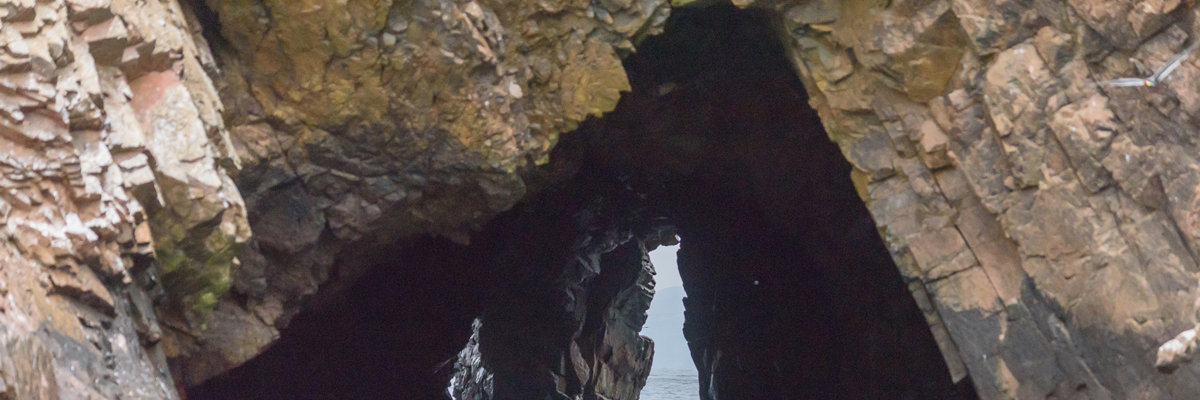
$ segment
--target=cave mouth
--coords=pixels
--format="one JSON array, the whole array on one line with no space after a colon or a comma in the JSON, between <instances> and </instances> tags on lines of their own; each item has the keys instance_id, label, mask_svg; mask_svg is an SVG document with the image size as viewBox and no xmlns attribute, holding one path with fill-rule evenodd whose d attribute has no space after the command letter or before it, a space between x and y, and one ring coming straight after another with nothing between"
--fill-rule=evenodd
<instances>
[{"instance_id":1,"label":"cave mouth","mask_svg":"<svg viewBox=\"0 0 1200 400\"><path fill-rule=\"evenodd\" d=\"M465 246L437 238L403 242L379 256L377 266L323 307L300 313L269 350L241 366L188 391L188 399L283 398L627 399L637 394L649 371L652 346L638 336L653 289L647 252L680 236L678 267L686 290L684 334L700 377L699 397L703 399L975 399L969 378L954 384L926 323L849 177L851 168L823 130L779 38L775 14L718 6L674 9L663 34L646 39L624 62L632 87L614 111L563 136L548 164L524 174L533 194L491 222Z\"/></svg>"}]
</instances>

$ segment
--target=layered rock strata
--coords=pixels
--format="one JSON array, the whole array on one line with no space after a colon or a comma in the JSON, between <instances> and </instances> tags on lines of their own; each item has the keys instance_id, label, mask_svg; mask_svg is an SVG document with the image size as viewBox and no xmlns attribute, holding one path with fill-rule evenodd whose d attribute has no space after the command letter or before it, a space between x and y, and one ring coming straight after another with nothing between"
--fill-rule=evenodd
<instances>
[{"instance_id":1,"label":"layered rock strata","mask_svg":"<svg viewBox=\"0 0 1200 400\"><path fill-rule=\"evenodd\" d=\"M229 286L238 251L250 236L243 201L229 174L239 164L221 116L221 103L206 71L216 68L187 11L174 2L21 0L0 2L0 220L3 224L0 273L0 398L177 398L176 387L163 359L174 352L166 333L172 329L192 330L196 315L210 308Z\"/></svg>"},{"instance_id":2,"label":"layered rock strata","mask_svg":"<svg viewBox=\"0 0 1200 400\"><path fill-rule=\"evenodd\" d=\"M1190 83L1200 70L1193 58L1183 63L1160 89L1097 87L1091 82L1126 76L1147 76L1172 55L1196 40L1195 9L1182 2L1000 1L965 1L815 2L777 8L792 39L798 68L827 129L855 168L854 177L903 275L913 280L912 293L931 299L930 320L948 357L955 376L971 376L981 398L1191 398L1200 394L1191 370L1165 375L1155 369L1156 346L1194 324L1197 236L1190 216L1196 208L1194 89Z\"/></svg>"}]
</instances>

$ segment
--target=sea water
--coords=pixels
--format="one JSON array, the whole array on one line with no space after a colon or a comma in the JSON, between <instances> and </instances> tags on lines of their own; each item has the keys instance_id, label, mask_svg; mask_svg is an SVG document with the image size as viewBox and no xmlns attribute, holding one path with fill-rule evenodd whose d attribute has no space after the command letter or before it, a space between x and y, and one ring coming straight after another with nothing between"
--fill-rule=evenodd
<instances>
[{"instance_id":1,"label":"sea water","mask_svg":"<svg viewBox=\"0 0 1200 400\"><path fill-rule=\"evenodd\" d=\"M699 398L698 376L696 369L666 369L652 368L646 384L641 393L640 400L694 400Z\"/></svg>"}]
</instances>

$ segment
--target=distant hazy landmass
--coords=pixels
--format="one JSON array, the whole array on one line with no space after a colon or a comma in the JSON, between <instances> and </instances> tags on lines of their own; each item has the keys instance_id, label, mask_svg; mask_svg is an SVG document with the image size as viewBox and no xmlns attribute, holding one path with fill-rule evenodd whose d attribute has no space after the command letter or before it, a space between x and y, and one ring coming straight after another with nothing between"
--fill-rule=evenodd
<instances>
[{"instance_id":1,"label":"distant hazy landmass","mask_svg":"<svg viewBox=\"0 0 1200 400\"><path fill-rule=\"evenodd\" d=\"M641 334L655 340L655 352L652 369L652 375L654 370L665 369L678 370L685 369L695 371L686 342L682 333L684 318L684 309L682 301L685 294L682 286L676 286L665 288L658 288L647 314L648 318Z\"/></svg>"},{"instance_id":2,"label":"distant hazy landmass","mask_svg":"<svg viewBox=\"0 0 1200 400\"><path fill-rule=\"evenodd\" d=\"M656 293L647 314L648 319L640 334L650 337L655 343L655 353L651 371L645 387L641 393L640 400L697 400L699 387L697 373L682 332L684 320L684 309L682 301L685 294L676 264L676 256L677 246L663 246L651 252L650 256L657 271L656 280L657 284Z\"/></svg>"}]
</instances>

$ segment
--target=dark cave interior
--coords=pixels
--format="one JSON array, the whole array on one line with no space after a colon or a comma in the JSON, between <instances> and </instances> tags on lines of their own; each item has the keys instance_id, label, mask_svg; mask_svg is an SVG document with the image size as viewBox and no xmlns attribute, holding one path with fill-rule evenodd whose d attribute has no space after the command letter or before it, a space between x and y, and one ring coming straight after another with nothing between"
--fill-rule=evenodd
<instances>
[{"instance_id":1,"label":"dark cave interior","mask_svg":"<svg viewBox=\"0 0 1200 400\"><path fill-rule=\"evenodd\" d=\"M664 34L649 38L624 62L633 90L624 94L616 110L563 136L549 164L526 173L533 194L512 210L496 218L465 247L439 238L399 243L350 289L295 318L275 346L242 366L188 391L188 399L265 398L446 398L456 355L470 339L493 377L491 397L497 399L628 398L628 387L640 388L649 365L637 366L650 352L636 336L652 291L644 253L678 234L682 239L678 263L687 293L684 332L701 378L700 399L975 399L969 379L953 384L932 335L849 178L850 166L826 136L777 37L770 13L725 7L675 9ZM641 375L642 382L610 382L614 374ZM466 389L457 398L476 398Z\"/></svg>"}]
</instances>

